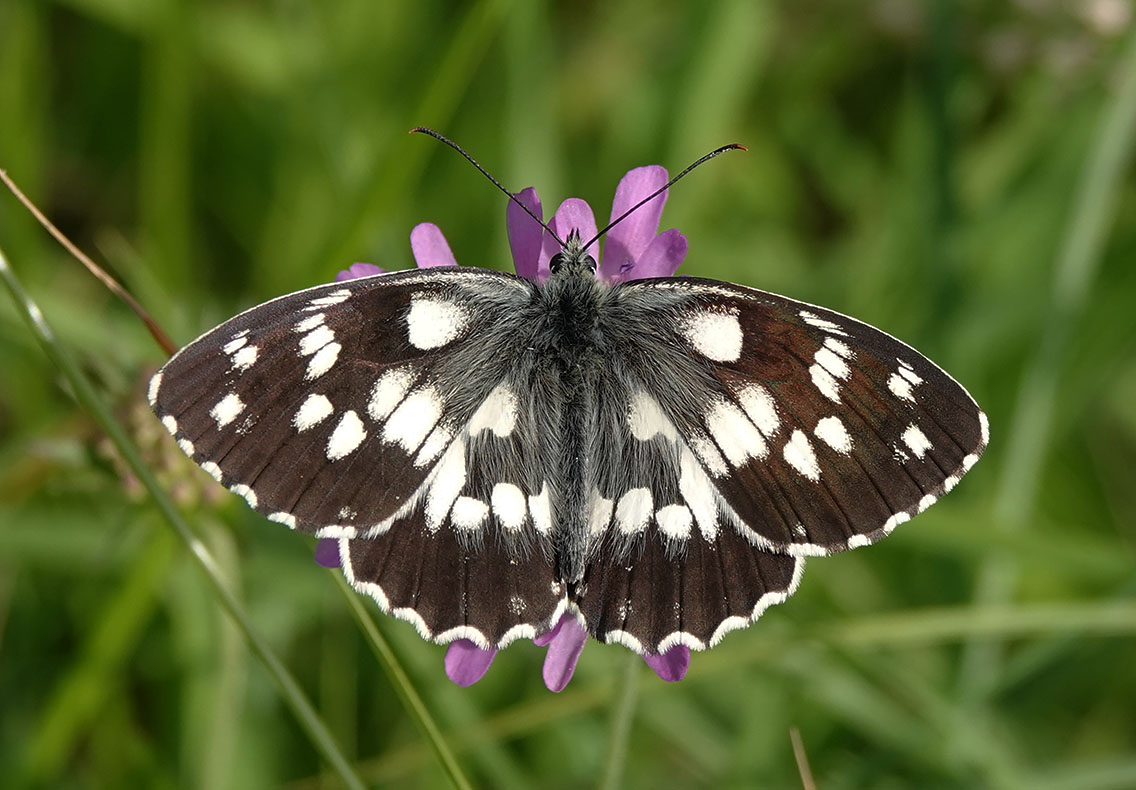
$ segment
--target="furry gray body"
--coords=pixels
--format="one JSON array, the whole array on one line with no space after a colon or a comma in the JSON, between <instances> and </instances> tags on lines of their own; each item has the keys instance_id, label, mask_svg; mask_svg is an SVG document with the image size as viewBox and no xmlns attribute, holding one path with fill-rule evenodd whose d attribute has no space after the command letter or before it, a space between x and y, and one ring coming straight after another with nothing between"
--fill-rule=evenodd
<instances>
[{"instance_id":1,"label":"furry gray body","mask_svg":"<svg viewBox=\"0 0 1136 790\"><path fill-rule=\"evenodd\" d=\"M594 491L607 499L651 481L673 479L668 487L673 501L678 501L677 454L661 442L635 442L627 432L628 402L636 388L662 394L665 409L687 414L694 405L693 393L717 389L710 370L669 339L674 331L664 323L694 299L689 293L677 291L646 295L620 284L611 285L596 279L594 260L570 241L546 284L529 284L528 295L486 290L486 312L504 317L483 329L488 335L467 354L457 353L447 360L444 374L462 382L461 396L470 398L464 410L471 411L501 380L508 381L524 402L520 411L530 418L522 422L520 445L539 449L538 457L505 457L491 467L525 469L524 477L534 491L547 481L552 508L551 550L558 580L572 584L581 580L590 557L599 550L611 551L615 560L631 548L627 541L609 537L606 545L588 534L589 499ZM501 450L488 439L473 445L473 454L485 460Z\"/></svg>"}]
</instances>

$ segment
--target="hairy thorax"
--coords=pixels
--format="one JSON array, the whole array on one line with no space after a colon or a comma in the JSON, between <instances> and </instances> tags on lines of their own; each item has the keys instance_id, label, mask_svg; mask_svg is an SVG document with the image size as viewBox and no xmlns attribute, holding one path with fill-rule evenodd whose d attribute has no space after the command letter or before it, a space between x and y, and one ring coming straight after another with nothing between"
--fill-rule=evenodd
<instances>
[{"instance_id":1,"label":"hairy thorax","mask_svg":"<svg viewBox=\"0 0 1136 790\"><path fill-rule=\"evenodd\" d=\"M604 371L603 311L610 298L610 287L597 280L591 271L575 267L567 267L552 276L536 298L540 303L542 328L537 350L537 363L547 376L556 380L561 398L559 413L549 420L557 434L555 457L548 458L548 469L554 469L553 541L559 578L570 582L582 578L587 550L587 487L593 462L587 437L592 435L595 423L597 382Z\"/></svg>"}]
</instances>

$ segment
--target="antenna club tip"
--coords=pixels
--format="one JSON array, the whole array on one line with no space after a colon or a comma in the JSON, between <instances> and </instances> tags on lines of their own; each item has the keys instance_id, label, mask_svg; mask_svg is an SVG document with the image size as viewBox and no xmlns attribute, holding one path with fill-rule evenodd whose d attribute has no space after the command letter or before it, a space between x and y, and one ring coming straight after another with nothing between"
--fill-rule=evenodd
<instances>
[{"instance_id":1,"label":"antenna club tip","mask_svg":"<svg viewBox=\"0 0 1136 790\"><path fill-rule=\"evenodd\" d=\"M732 144L735 149L743 151L748 152L749 149L745 146L741 144L737 143L733 143L735 144Z\"/></svg>"},{"instance_id":2,"label":"antenna club tip","mask_svg":"<svg viewBox=\"0 0 1136 790\"><path fill-rule=\"evenodd\" d=\"M426 131L424 127L416 126L408 131L408 134L422 133Z\"/></svg>"}]
</instances>

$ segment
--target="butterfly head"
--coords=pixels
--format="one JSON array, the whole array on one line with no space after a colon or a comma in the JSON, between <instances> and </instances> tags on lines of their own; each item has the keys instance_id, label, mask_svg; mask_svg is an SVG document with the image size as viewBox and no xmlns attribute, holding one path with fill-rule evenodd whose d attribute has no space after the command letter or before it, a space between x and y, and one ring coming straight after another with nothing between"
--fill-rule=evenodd
<instances>
[{"instance_id":1,"label":"butterfly head","mask_svg":"<svg viewBox=\"0 0 1136 790\"><path fill-rule=\"evenodd\" d=\"M570 233L561 251L554 255L549 262L550 274L555 275L562 273L581 273L595 276L597 265L595 258L587 253L578 230L574 229Z\"/></svg>"}]
</instances>

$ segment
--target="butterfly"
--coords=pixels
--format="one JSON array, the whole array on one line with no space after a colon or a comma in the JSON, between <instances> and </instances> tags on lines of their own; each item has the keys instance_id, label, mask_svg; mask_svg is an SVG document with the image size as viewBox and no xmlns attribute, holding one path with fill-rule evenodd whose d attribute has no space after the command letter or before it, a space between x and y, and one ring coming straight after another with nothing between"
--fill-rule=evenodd
<instances>
[{"instance_id":1,"label":"butterfly","mask_svg":"<svg viewBox=\"0 0 1136 790\"><path fill-rule=\"evenodd\" d=\"M186 454L268 519L308 534L338 539L344 572L354 587L437 643L466 638L485 650L545 633L568 612L594 637L654 655L681 643L697 650L711 646L795 592L806 558L872 544L949 492L978 459L989 441L988 419L963 387L927 358L884 332L833 311L744 286L694 277L665 277L610 283L599 280L589 244L573 229L551 261L543 283L492 270L444 267L381 274L307 289L253 307L203 335L173 356L149 383L149 403Z\"/></svg>"}]
</instances>

